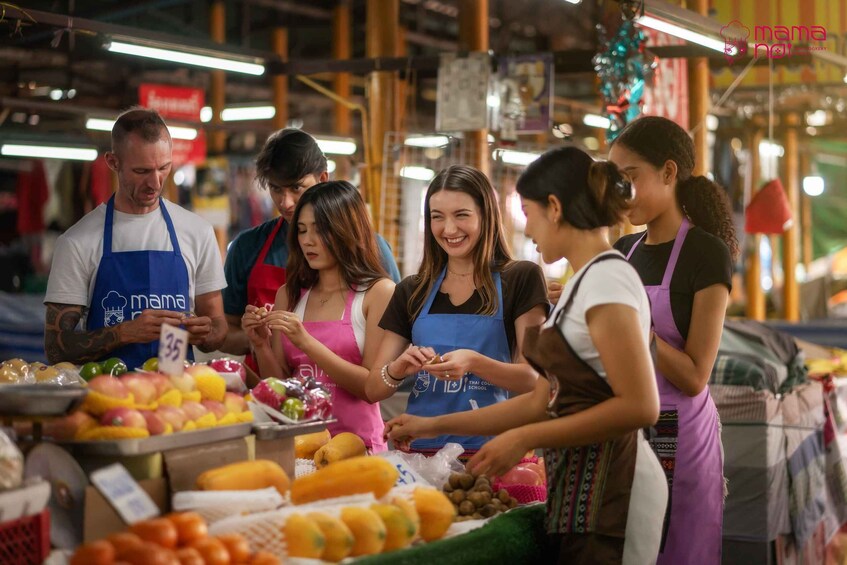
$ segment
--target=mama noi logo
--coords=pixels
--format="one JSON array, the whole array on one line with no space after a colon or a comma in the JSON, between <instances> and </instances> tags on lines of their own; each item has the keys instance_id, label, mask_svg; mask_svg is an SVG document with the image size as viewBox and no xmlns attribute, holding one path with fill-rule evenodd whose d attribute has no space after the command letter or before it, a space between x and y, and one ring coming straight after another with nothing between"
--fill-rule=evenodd
<instances>
[{"instance_id":1,"label":"mama noi logo","mask_svg":"<svg viewBox=\"0 0 847 565\"><path fill-rule=\"evenodd\" d=\"M725 43L724 54L731 63L737 58L745 56L750 46L753 46L753 56L757 58L764 55L772 59L781 59L792 55L807 54L813 51L825 50L826 46L810 44L813 42L825 42L827 38L827 30L822 26L815 25L809 26L784 26L754 25L752 40L750 29L738 20L734 20L720 29L720 33Z\"/></svg>"}]
</instances>

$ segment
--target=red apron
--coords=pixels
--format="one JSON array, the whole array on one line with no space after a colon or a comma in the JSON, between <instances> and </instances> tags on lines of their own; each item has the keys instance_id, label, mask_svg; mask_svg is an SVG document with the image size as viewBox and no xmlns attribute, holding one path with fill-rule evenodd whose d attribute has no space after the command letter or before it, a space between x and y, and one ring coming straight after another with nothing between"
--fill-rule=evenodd
<instances>
[{"instance_id":1,"label":"red apron","mask_svg":"<svg viewBox=\"0 0 847 565\"><path fill-rule=\"evenodd\" d=\"M284 220L280 217L262 248L248 278L247 285L247 304L259 307L266 307L269 311L273 309L277 292L281 286L285 284L286 278L286 268L265 264L266 257L282 225ZM251 352L245 356L245 364L258 374L259 368Z\"/></svg>"}]
</instances>

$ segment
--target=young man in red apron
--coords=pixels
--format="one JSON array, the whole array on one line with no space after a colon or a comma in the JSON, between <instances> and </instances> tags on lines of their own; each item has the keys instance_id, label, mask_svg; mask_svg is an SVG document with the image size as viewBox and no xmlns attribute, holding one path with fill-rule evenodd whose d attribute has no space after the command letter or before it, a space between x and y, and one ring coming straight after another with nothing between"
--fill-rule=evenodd
<instances>
[{"instance_id":1,"label":"young man in red apron","mask_svg":"<svg viewBox=\"0 0 847 565\"><path fill-rule=\"evenodd\" d=\"M256 372L258 367L250 350L249 340L241 328L242 314L261 308L272 309L277 291L286 281L286 265L289 253L287 243L289 223L301 195L312 186L328 180L327 159L312 136L300 129L286 128L271 135L256 160L256 173L260 184L268 189L274 205L280 216L242 233L234 240L228 252L225 265L227 287L223 294L225 312L229 329L227 338L221 350L236 355L246 355L246 364ZM376 236L383 264L393 281L399 282L399 272L389 246L381 236Z\"/></svg>"}]
</instances>

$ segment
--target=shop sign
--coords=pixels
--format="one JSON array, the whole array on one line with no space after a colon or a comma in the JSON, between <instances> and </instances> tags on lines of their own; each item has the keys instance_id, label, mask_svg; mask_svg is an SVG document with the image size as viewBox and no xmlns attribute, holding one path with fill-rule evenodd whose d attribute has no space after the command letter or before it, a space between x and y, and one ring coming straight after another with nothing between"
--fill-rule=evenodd
<instances>
[{"instance_id":1,"label":"shop sign","mask_svg":"<svg viewBox=\"0 0 847 565\"><path fill-rule=\"evenodd\" d=\"M139 86L139 102L141 106L156 110L169 123L182 121L200 123L200 112L204 105L204 89L144 83ZM193 140L173 139L173 161L175 167L190 163L197 164L202 163L206 157L206 139L204 130L199 128L197 137Z\"/></svg>"},{"instance_id":2,"label":"shop sign","mask_svg":"<svg viewBox=\"0 0 847 565\"><path fill-rule=\"evenodd\" d=\"M660 58L653 77L652 85L645 88L642 114L665 117L675 122L685 129L689 129L687 63L684 58ZM642 29L648 38L648 49L652 46L659 46L684 44L684 41L651 29Z\"/></svg>"}]
</instances>

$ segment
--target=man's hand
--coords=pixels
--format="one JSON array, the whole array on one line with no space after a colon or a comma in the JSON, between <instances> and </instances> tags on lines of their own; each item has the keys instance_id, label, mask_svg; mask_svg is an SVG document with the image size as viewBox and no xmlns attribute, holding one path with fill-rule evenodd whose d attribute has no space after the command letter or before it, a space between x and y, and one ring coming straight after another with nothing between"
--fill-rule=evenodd
<instances>
[{"instance_id":1,"label":"man's hand","mask_svg":"<svg viewBox=\"0 0 847 565\"><path fill-rule=\"evenodd\" d=\"M213 327L211 318L207 316L195 316L193 317L188 317L183 320L182 324L189 334L189 342L190 344L199 346L203 344L212 331Z\"/></svg>"},{"instance_id":2,"label":"man's hand","mask_svg":"<svg viewBox=\"0 0 847 565\"><path fill-rule=\"evenodd\" d=\"M134 319L123 323L118 326L121 344L138 343L148 343L159 340L162 324L167 324L178 327L183 323L184 317L182 313L168 310L143 310L141 314Z\"/></svg>"}]
</instances>

